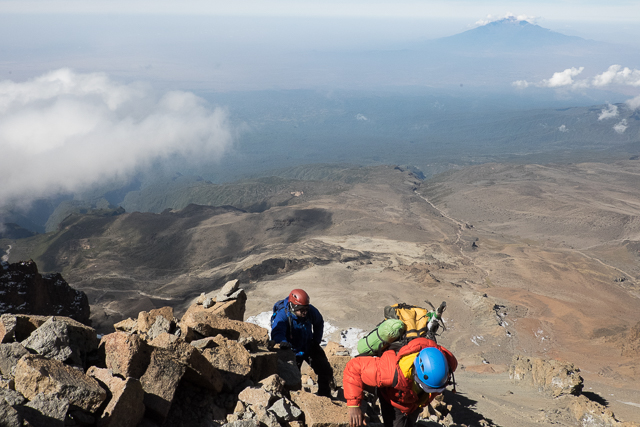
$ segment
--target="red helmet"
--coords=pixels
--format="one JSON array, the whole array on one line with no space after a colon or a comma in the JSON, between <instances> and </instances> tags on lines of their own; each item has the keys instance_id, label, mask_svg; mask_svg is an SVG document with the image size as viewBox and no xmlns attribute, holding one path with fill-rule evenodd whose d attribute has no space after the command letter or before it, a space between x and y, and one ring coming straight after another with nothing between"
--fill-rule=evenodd
<instances>
[{"instance_id":1,"label":"red helmet","mask_svg":"<svg viewBox=\"0 0 640 427\"><path fill-rule=\"evenodd\" d=\"M289 295L289 302L294 306L308 306L310 302L309 296L304 290L300 289L293 289Z\"/></svg>"}]
</instances>

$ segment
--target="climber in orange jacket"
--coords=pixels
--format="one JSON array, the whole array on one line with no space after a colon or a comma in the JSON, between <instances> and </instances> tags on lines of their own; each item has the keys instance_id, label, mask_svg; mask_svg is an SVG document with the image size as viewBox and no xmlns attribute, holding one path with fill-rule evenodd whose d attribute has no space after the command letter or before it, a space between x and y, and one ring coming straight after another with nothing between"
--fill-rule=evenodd
<instances>
[{"instance_id":1,"label":"climber in orange jacket","mask_svg":"<svg viewBox=\"0 0 640 427\"><path fill-rule=\"evenodd\" d=\"M397 352L389 349L379 357L357 357L350 360L344 369L343 382L344 395L346 399L349 412L350 427L359 427L365 423L363 413L360 407L364 385L378 387L378 391L385 427L412 427L415 423L422 407L427 405L451 383L452 373L457 369L457 360L449 350L426 338L415 338Z\"/></svg>"}]
</instances>

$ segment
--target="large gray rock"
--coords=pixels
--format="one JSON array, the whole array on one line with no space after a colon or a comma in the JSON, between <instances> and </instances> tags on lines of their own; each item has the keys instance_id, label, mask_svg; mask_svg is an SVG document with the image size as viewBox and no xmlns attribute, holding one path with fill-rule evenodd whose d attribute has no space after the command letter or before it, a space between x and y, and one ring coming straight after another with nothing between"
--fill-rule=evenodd
<instances>
[{"instance_id":1,"label":"large gray rock","mask_svg":"<svg viewBox=\"0 0 640 427\"><path fill-rule=\"evenodd\" d=\"M10 343L0 344L0 374L4 376L8 376L13 377L16 364L21 357L30 353L19 343L14 343Z\"/></svg>"},{"instance_id":2,"label":"large gray rock","mask_svg":"<svg viewBox=\"0 0 640 427\"><path fill-rule=\"evenodd\" d=\"M163 333L169 333L171 326L171 321L162 316L158 315L156 318L156 320L150 328L147 333L148 340L152 340L158 336Z\"/></svg>"},{"instance_id":3,"label":"large gray rock","mask_svg":"<svg viewBox=\"0 0 640 427\"><path fill-rule=\"evenodd\" d=\"M40 392L28 403L19 410L26 422L27 420L29 425L35 427L63 427L69 408L69 400L55 395L46 395Z\"/></svg>"},{"instance_id":4,"label":"large gray rock","mask_svg":"<svg viewBox=\"0 0 640 427\"><path fill-rule=\"evenodd\" d=\"M13 407L25 404L27 400L22 394L14 390L0 389L0 401L3 400Z\"/></svg>"},{"instance_id":5,"label":"large gray rock","mask_svg":"<svg viewBox=\"0 0 640 427\"><path fill-rule=\"evenodd\" d=\"M47 358L57 360L64 362L68 360L72 363L77 365L81 365L81 360L77 350L72 349L70 345L70 340L66 324L62 322L57 321L52 317L29 336L26 340L22 341L22 345L27 349L31 350Z\"/></svg>"},{"instance_id":6,"label":"large gray rock","mask_svg":"<svg viewBox=\"0 0 640 427\"><path fill-rule=\"evenodd\" d=\"M54 396L60 399L66 399L71 404L89 412L96 412L108 395L95 379L89 377L80 371L55 360L46 359L41 356L33 355L26 355L17 363L15 374L15 384L16 390L23 394L27 399L32 400L40 393L50 396Z\"/></svg>"},{"instance_id":7,"label":"large gray rock","mask_svg":"<svg viewBox=\"0 0 640 427\"><path fill-rule=\"evenodd\" d=\"M67 317L51 317L44 323L34 331L21 343L24 347L46 357L62 361L68 361L77 365L85 365L89 354L97 351L98 345L98 341L96 333L94 329L72 319Z\"/></svg>"},{"instance_id":8,"label":"large gray rock","mask_svg":"<svg viewBox=\"0 0 640 427\"><path fill-rule=\"evenodd\" d=\"M0 426L5 427L22 427L23 423L22 416L7 402L4 399L0 399Z\"/></svg>"},{"instance_id":9,"label":"large gray rock","mask_svg":"<svg viewBox=\"0 0 640 427\"><path fill-rule=\"evenodd\" d=\"M289 422L289 421L298 420L302 415L302 411L286 398L281 398L274 403L269 409L269 410L273 412L280 421Z\"/></svg>"}]
</instances>

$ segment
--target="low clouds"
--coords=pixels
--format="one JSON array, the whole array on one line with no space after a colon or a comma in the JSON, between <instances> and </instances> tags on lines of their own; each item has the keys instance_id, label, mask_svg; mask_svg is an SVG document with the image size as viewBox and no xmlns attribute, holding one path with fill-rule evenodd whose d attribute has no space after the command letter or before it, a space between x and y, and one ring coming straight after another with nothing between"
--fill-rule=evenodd
<instances>
[{"instance_id":1,"label":"low clouds","mask_svg":"<svg viewBox=\"0 0 640 427\"><path fill-rule=\"evenodd\" d=\"M524 89L530 86L552 88L564 88L577 90L590 88L599 89L604 89L610 86L625 86L640 87L640 69L632 69L615 64L611 66L605 71L589 79L576 80L575 78L584 71L584 67L577 68L573 67L560 72L555 72L550 79L544 79L537 83L534 83L523 80L514 81L511 85L519 89ZM599 120L617 116L618 108L609 104L609 109L602 111ZM624 102L628 107L633 110L640 108L640 95ZM622 125L618 129L626 129L626 125Z\"/></svg>"},{"instance_id":2,"label":"low clouds","mask_svg":"<svg viewBox=\"0 0 640 427\"><path fill-rule=\"evenodd\" d=\"M628 128L628 124L626 119L624 119L620 121L620 122L613 126L614 131L620 134L624 133L627 128Z\"/></svg>"},{"instance_id":3,"label":"low clouds","mask_svg":"<svg viewBox=\"0 0 640 427\"><path fill-rule=\"evenodd\" d=\"M144 84L123 84L110 80L107 75L100 73L80 74L67 69L60 69L25 82L1 81L0 86L0 179L0 206L10 202L38 197L58 192L76 191L102 180L131 175L137 168L158 159L177 154L196 159L217 159L232 145L233 133L225 110L208 106L204 100L189 92L173 91L158 95Z\"/></svg>"},{"instance_id":4,"label":"low clouds","mask_svg":"<svg viewBox=\"0 0 640 427\"><path fill-rule=\"evenodd\" d=\"M559 72L555 72L550 79L544 79L537 83L529 82L525 80L519 80L512 83L513 86L521 89L531 86L554 88L568 87L573 89L596 88L602 88L613 85L640 87L640 70L621 66L616 64L611 66L604 72L589 79L576 80L575 78L583 72L586 67L572 67Z\"/></svg>"},{"instance_id":5,"label":"low clouds","mask_svg":"<svg viewBox=\"0 0 640 427\"><path fill-rule=\"evenodd\" d=\"M640 70L636 69L633 70L627 67L622 68L622 65L611 65L607 71L593 78L592 84L596 87L600 87L610 85L621 85L640 86Z\"/></svg>"},{"instance_id":6,"label":"low clouds","mask_svg":"<svg viewBox=\"0 0 640 427\"><path fill-rule=\"evenodd\" d=\"M598 118L599 121L607 119L616 117L618 114L618 108L616 105L608 104L607 107L602 110L600 115Z\"/></svg>"}]
</instances>

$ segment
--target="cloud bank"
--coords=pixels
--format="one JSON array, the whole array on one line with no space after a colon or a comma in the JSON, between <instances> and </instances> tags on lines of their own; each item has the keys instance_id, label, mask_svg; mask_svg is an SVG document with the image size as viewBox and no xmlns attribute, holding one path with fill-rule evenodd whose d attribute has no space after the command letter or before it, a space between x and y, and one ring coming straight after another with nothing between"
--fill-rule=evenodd
<instances>
[{"instance_id":1,"label":"cloud bank","mask_svg":"<svg viewBox=\"0 0 640 427\"><path fill-rule=\"evenodd\" d=\"M217 159L232 145L233 134L225 109L210 108L204 100L189 92L175 91L157 94L144 84L124 84L112 81L107 75L100 73L81 74L68 69L60 69L25 82L1 81L0 86L0 191L0 206L20 200L27 200L60 192L72 192L104 180L128 176L138 168L158 159L178 154L188 158Z\"/></svg>"},{"instance_id":2,"label":"cloud bank","mask_svg":"<svg viewBox=\"0 0 640 427\"><path fill-rule=\"evenodd\" d=\"M583 72L584 67L577 68L573 67L560 72L555 72L550 79L544 79L538 83L534 83L524 80L520 80L512 82L513 86L519 89L524 89L531 86L553 88L584 89L589 88L602 89L613 85L624 86L640 87L640 69L632 69L616 64L611 66L604 72L589 79L575 80L574 78ZM610 104L608 110L603 110L599 120L617 116L617 107ZM628 107L633 110L640 108L640 95L625 102Z\"/></svg>"}]
</instances>

